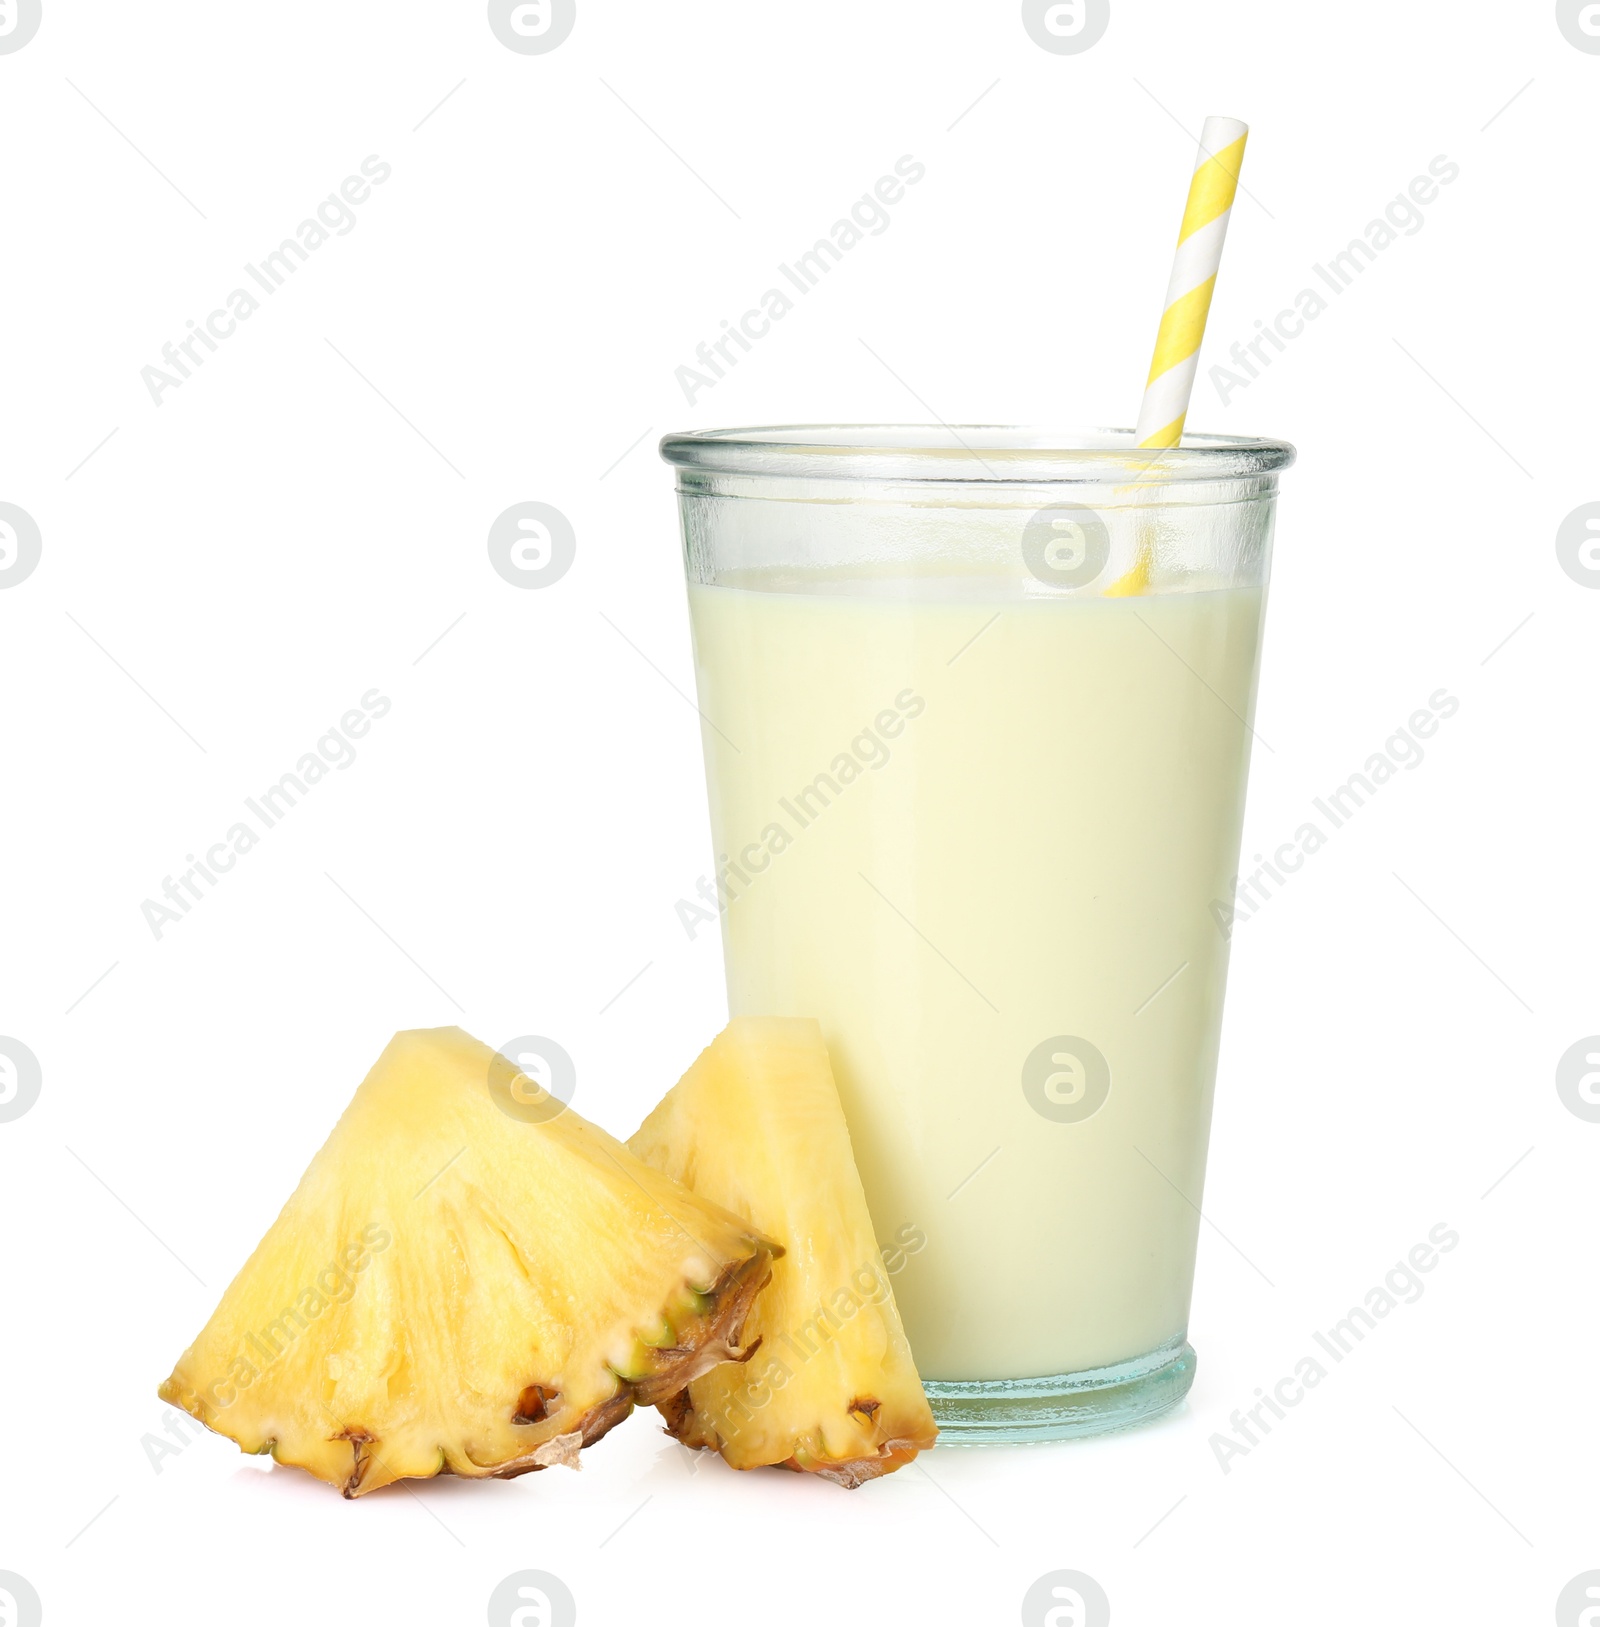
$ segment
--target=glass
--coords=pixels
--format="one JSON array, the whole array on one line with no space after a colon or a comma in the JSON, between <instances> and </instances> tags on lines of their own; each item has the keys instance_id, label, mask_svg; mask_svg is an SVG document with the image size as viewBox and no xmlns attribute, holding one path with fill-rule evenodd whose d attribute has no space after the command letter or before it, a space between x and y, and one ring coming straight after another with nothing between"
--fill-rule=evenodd
<instances>
[{"instance_id":1,"label":"glass","mask_svg":"<svg viewBox=\"0 0 1600 1627\"><path fill-rule=\"evenodd\" d=\"M817 1017L830 1050L871 1213L914 1354L946 1441L1035 1440L1121 1427L1166 1409L1188 1392L1196 1359L1186 1337L1223 998L1278 473L1295 455L1285 443L1193 435L1181 449L1141 453L1124 431L1039 431L1000 427L815 426L669 435L661 452L676 465L731 1012Z\"/></svg>"}]
</instances>

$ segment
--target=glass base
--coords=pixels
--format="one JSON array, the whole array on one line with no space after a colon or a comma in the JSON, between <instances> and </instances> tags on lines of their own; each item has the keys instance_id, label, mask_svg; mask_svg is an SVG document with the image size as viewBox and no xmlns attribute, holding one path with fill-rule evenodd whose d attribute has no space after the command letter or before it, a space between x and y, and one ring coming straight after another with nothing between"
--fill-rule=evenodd
<instances>
[{"instance_id":1,"label":"glass base","mask_svg":"<svg viewBox=\"0 0 1600 1627\"><path fill-rule=\"evenodd\" d=\"M1100 1434L1140 1424L1174 1407L1189 1391L1195 1374L1196 1354L1186 1340L1180 1339L1146 1355L1106 1367L1060 1375L996 1381L926 1381L924 1385L939 1432L940 1446L1032 1443Z\"/></svg>"}]
</instances>

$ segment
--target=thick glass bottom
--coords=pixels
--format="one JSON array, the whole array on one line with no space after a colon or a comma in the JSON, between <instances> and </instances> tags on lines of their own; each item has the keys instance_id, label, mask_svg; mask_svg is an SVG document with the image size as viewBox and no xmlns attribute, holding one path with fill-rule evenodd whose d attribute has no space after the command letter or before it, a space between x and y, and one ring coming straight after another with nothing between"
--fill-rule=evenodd
<instances>
[{"instance_id":1,"label":"thick glass bottom","mask_svg":"<svg viewBox=\"0 0 1600 1627\"><path fill-rule=\"evenodd\" d=\"M1196 1353L1182 1338L1146 1355L1106 1367L1059 1375L995 1381L926 1381L924 1386L940 1431L940 1445L976 1445L1038 1442L1093 1435L1130 1427L1155 1417L1181 1402L1193 1383Z\"/></svg>"}]
</instances>

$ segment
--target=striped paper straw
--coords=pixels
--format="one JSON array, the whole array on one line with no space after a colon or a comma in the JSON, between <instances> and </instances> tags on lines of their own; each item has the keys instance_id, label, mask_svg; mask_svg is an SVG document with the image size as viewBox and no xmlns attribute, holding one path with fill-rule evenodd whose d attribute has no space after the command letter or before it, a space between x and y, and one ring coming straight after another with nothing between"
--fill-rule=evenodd
<instances>
[{"instance_id":1,"label":"striped paper straw","mask_svg":"<svg viewBox=\"0 0 1600 1627\"><path fill-rule=\"evenodd\" d=\"M1233 118L1211 117L1205 120L1150 372L1137 423L1136 442L1140 448L1165 448L1179 446L1198 364L1198 360L1237 185L1247 137L1247 125Z\"/></svg>"},{"instance_id":2,"label":"striped paper straw","mask_svg":"<svg viewBox=\"0 0 1600 1627\"><path fill-rule=\"evenodd\" d=\"M1134 435L1140 449L1169 449L1180 445L1249 128L1240 120L1209 116L1204 125L1149 376ZM1149 590L1153 545L1148 532L1141 535L1134 566L1105 589L1106 596L1134 596Z\"/></svg>"}]
</instances>

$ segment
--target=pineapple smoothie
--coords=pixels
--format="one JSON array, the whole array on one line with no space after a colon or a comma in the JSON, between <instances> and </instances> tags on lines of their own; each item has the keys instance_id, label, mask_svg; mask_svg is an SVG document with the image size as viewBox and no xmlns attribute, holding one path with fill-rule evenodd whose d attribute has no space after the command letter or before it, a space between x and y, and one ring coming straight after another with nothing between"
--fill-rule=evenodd
<instances>
[{"instance_id":1,"label":"pineapple smoothie","mask_svg":"<svg viewBox=\"0 0 1600 1627\"><path fill-rule=\"evenodd\" d=\"M893 1286L916 1363L928 1381L1015 1380L1100 1369L1182 1344L1186 1331L1228 948L1212 911L1236 870L1264 592L1254 585L1127 596L1019 597L1014 583L822 573L771 590L758 571L728 586L691 582L690 600L732 1014L817 1018L829 1048L878 1240L895 1241Z\"/></svg>"}]
</instances>

